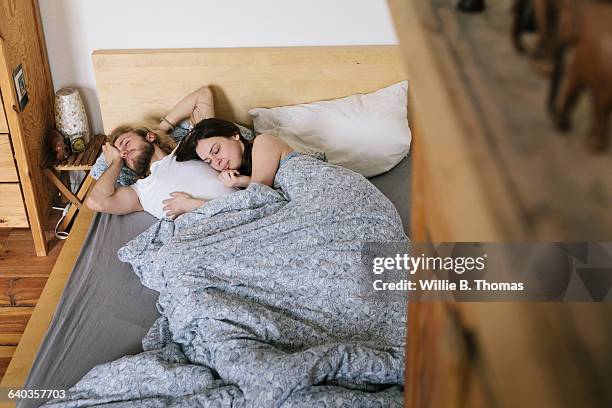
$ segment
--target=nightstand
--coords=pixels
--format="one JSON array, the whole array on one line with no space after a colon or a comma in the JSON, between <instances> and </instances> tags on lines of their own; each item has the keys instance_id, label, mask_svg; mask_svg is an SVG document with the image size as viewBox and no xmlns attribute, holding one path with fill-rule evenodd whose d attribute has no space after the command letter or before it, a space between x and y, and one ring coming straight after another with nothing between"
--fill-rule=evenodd
<instances>
[{"instance_id":1,"label":"nightstand","mask_svg":"<svg viewBox=\"0 0 612 408\"><path fill-rule=\"evenodd\" d=\"M89 173L100 153L102 147L106 140L106 135L96 135L90 141L83 152L73 154L64 160L58 161L51 157L47 159L43 166L43 172L49 179L72 204L67 213L60 226L64 231L69 225L77 211L81 209L84 204L85 198L94 180ZM87 173L78 189L76 195L62 182L60 172L83 171Z\"/></svg>"}]
</instances>

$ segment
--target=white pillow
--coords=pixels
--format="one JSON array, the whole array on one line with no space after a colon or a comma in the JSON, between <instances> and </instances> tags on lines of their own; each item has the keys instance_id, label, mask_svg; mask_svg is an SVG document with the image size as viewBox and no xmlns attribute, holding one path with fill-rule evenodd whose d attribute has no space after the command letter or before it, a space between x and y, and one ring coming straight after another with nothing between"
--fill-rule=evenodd
<instances>
[{"instance_id":1,"label":"white pillow","mask_svg":"<svg viewBox=\"0 0 612 408\"><path fill-rule=\"evenodd\" d=\"M410 152L411 134L407 119L407 101L408 81L403 81L368 94L358 94L340 99L273 108L256 108L249 111L252 117L256 134L265 133L275 134L297 151L304 152L324 151L329 162L343 166L369 177L388 171L396 165Z\"/></svg>"}]
</instances>

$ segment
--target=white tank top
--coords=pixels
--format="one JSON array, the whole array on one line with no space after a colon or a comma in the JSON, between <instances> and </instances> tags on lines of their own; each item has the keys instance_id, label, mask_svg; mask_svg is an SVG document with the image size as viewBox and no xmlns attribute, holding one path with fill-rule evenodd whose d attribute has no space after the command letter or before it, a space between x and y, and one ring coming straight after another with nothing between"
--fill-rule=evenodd
<instances>
[{"instance_id":1,"label":"white tank top","mask_svg":"<svg viewBox=\"0 0 612 408\"><path fill-rule=\"evenodd\" d=\"M184 192L190 194L195 198L206 200L211 200L223 194L236 191L236 189L227 187L218 179L218 172L202 161L194 160L183 162L177 162L173 153L151 165L149 176L139 180L131 186L137 194L141 205L145 211L160 219L165 217L162 201L170 198L170 192Z\"/></svg>"}]
</instances>

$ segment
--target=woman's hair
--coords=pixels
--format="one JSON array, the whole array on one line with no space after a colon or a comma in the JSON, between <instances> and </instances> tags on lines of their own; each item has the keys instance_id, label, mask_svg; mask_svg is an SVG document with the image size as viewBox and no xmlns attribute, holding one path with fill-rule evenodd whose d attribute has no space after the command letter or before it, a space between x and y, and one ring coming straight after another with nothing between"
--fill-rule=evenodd
<instances>
[{"instance_id":1,"label":"woman's hair","mask_svg":"<svg viewBox=\"0 0 612 408\"><path fill-rule=\"evenodd\" d=\"M242 136L239 129L234 123L216 118L209 118L198 122L179 144L175 152L177 161L202 160L196 153L196 148L198 141L204 139L212 137L231 137L237 135L244 146L244 152L242 160L242 164L239 170L240 174L251 176L252 164L251 156L253 144Z\"/></svg>"},{"instance_id":2,"label":"woman's hair","mask_svg":"<svg viewBox=\"0 0 612 408\"><path fill-rule=\"evenodd\" d=\"M155 134L156 138L155 142L165 153L170 154L176 146L176 143L174 139L165 133L158 130L152 130L145 126L139 126L123 125L114 129L108 138L110 143L114 145L117 138L123 134L130 132L133 132L146 139L147 134L151 132Z\"/></svg>"}]
</instances>

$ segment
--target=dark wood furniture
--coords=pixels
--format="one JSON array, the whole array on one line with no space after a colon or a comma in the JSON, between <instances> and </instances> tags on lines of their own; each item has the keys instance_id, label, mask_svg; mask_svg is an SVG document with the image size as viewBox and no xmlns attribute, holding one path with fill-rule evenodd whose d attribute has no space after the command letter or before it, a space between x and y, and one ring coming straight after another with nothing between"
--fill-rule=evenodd
<instances>
[{"instance_id":1,"label":"dark wood furniture","mask_svg":"<svg viewBox=\"0 0 612 408\"><path fill-rule=\"evenodd\" d=\"M529 59L516 53L511 42L512 1L489 2L484 13L467 15L456 10L456 0L388 0L411 84L411 125L413 132L412 240L419 241L452 242L459 241L611 241L612 233L612 150L595 156L583 146L588 125L588 105L583 100L575 116L576 129L566 136L557 132L546 111L548 80L539 75ZM406 390L406 407L552 407L607 406L611 405L612 359L612 308L610 304L543 303L414 303L408 304L408 340Z\"/></svg>"}]
</instances>

